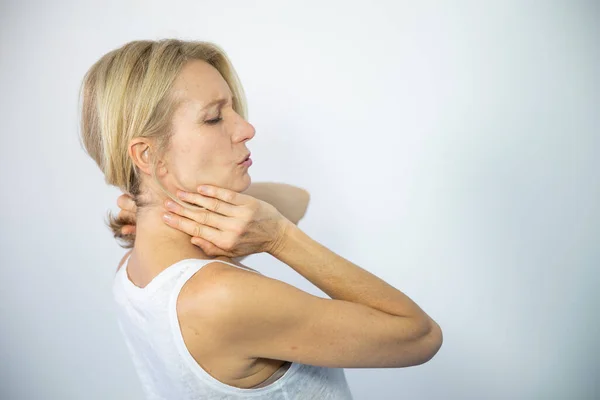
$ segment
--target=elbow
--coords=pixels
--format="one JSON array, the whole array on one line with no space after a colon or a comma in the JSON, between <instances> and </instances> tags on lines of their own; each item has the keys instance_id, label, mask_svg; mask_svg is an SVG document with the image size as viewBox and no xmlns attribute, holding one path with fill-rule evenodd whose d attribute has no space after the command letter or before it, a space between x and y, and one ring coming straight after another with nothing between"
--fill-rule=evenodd
<instances>
[{"instance_id":1,"label":"elbow","mask_svg":"<svg viewBox=\"0 0 600 400\"><path fill-rule=\"evenodd\" d=\"M293 194L290 198L288 202L289 210L288 215L289 213L288 219L296 225L303 219L307 211L310 201L310 194L307 190L300 188L296 188Z\"/></svg>"},{"instance_id":2,"label":"elbow","mask_svg":"<svg viewBox=\"0 0 600 400\"><path fill-rule=\"evenodd\" d=\"M424 348L423 353L424 357L418 365L424 364L430 361L438 353L442 346L443 342L443 335L442 331L440 327L435 321L431 320L430 328L425 334L422 341Z\"/></svg>"},{"instance_id":3,"label":"elbow","mask_svg":"<svg viewBox=\"0 0 600 400\"><path fill-rule=\"evenodd\" d=\"M427 362L429 361L438 353L442 346L443 342L443 335L441 330L438 326L438 330L433 333L432 345L431 349L430 356L426 361Z\"/></svg>"}]
</instances>

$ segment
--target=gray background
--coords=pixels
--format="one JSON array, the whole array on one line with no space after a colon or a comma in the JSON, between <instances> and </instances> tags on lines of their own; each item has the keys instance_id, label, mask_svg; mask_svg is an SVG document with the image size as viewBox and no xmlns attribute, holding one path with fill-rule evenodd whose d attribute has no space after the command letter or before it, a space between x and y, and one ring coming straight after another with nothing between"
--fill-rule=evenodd
<instances>
[{"instance_id":1,"label":"gray background","mask_svg":"<svg viewBox=\"0 0 600 400\"><path fill-rule=\"evenodd\" d=\"M79 146L77 93L84 73L101 55L131 40L170 37L215 41L227 51L244 84L249 100L249 120L256 126L257 136L247 144L255 161L250 171L253 181L280 181L307 188L313 197L301 228L315 239L405 292L443 326L445 344L435 358L422 366L400 369L345 369L355 399L599 399L599 338L600 190L600 110L600 6L594 1L455 1L451 2L347 1L81 1L35 2L14 0L0 4L1 203L0 296L0 398L5 399L142 399L142 392L116 323L110 288L117 264L124 253L102 222L108 209L116 210L117 189L105 185L102 174ZM263 253L247 258L247 265L315 294L325 295L294 271Z\"/></svg>"}]
</instances>

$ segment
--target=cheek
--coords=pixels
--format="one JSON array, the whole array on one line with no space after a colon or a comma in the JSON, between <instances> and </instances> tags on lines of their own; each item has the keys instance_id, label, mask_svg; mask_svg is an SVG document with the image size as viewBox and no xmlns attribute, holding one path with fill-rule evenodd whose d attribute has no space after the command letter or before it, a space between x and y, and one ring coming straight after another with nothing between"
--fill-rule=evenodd
<instances>
[{"instance_id":1,"label":"cheek","mask_svg":"<svg viewBox=\"0 0 600 400\"><path fill-rule=\"evenodd\" d=\"M187 180L197 178L204 175L211 174L221 167L218 155L223 154L224 150L215 141L205 140L196 139L183 140L177 145L179 146L176 152L173 152L172 163L175 172L181 180Z\"/></svg>"},{"instance_id":2,"label":"cheek","mask_svg":"<svg viewBox=\"0 0 600 400\"><path fill-rule=\"evenodd\" d=\"M171 182L178 188L183 188L192 191L207 173L211 170L210 166L206 164L206 160L196 156L194 152L188 149L189 150L183 150L178 153L174 153L170 167L169 173Z\"/></svg>"},{"instance_id":3,"label":"cheek","mask_svg":"<svg viewBox=\"0 0 600 400\"><path fill-rule=\"evenodd\" d=\"M231 142L221 133L210 134L210 132L198 132L185 136L180 136L173 138L171 150L170 165L171 167L170 172L175 175L175 179L186 187L190 187L202 181L206 182L217 179L224 174L228 174L232 166L231 155Z\"/></svg>"},{"instance_id":4,"label":"cheek","mask_svg":"<svg viewBox=\"0 0 600 400\"><path fill-rule=\"evenodd\" d=\"M208 163L210 156L210 150L211 143L205 139L203 140L199 135L195 136L191 135L191 136L181 138L175 143L173 143L174 155L175 153L174 161L176 161L178 165L189 165L190 167L198 163Z\"/></svg>"}]
</instances>

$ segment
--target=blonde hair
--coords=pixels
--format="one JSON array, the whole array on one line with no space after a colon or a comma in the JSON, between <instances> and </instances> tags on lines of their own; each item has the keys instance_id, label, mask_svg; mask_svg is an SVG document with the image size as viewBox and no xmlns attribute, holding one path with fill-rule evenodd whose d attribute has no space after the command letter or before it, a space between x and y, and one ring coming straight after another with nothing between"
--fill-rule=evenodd
<instances>
[{"instance_id":1,"label":"blonde hair","mask_svg":"<svg viewBox=\"0 0 600 400\"><path fill-rule=\"evenodd\" d=\"M104 174L106 183L117 187L132 196L139 210L146 205L140 198L141 176L136 165L128 153L128 146L131 140L139 137L150 138L155 144L150 160L153 180L164 193L175 202L183 204L178 198L166 190L156 177L157 162L164 154L171 143L173 114L181 102L171 91L172 85L185 63L190 60L204 60L218 70L233 92L233 109L247 120L247 109L244 91L236 72L224 50L214 43L201 41L187 41L176 39L163 39L157 41L143 40L130 42L106 54L93 64L84 76L80 91L81 117L81 140L85 151L96 163ZM109 209L106 224L115 236L125 243L120 245L125 248L133 248L134 236L121 234L121 228L133 222L125 218L113 216Z\"/></svg>"}]
</instances>

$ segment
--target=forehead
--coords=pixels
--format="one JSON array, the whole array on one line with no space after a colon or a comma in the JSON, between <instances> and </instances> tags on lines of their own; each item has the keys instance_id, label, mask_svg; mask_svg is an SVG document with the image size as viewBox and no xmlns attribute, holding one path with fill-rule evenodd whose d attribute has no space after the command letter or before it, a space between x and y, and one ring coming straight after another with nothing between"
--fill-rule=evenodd
<instances>
[{"instance_id":1,"label":"forehead","mask_svg":"<svg viewBox=\"0 0 600 400\"><path fill-rule=\"evenodd\" d=\"M173 91L175 95L186 103L197 109L199 109L212 100L229 97L231 92L227 83L216 68L202 60L191 60L184 65L173 85Z\"/></svg>"}]
</instances>

